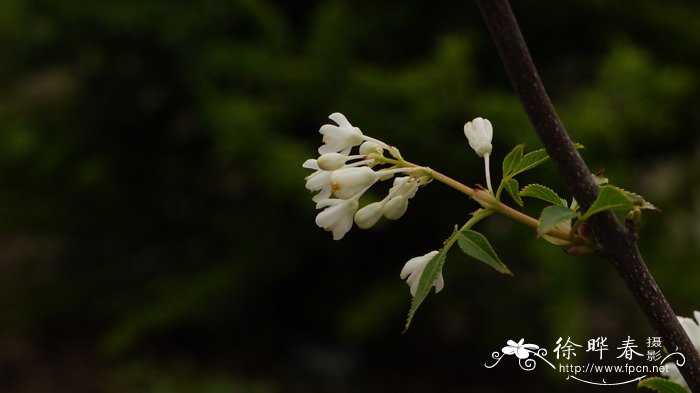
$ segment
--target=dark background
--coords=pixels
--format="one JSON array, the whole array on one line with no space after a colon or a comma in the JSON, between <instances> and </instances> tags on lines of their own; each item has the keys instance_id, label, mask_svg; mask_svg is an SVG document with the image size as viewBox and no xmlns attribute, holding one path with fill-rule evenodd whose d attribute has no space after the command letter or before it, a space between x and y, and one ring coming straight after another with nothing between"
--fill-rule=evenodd
<instances>
[{"instance_id":1,"label":"dark background","mask_svg":"<svg viewBox=\"0 0 700 393\"><path fill-rule=\"evenodd\" d=\"M0 392L413 392L514 391L636 391L633 386L597 388L570 380L543 365L524 373L511 357L489 371L482 365L510 339L525 338L551 350L560 335L583 345L588 338L607 335L611 348L629 335L641 342L653 332L612 268L593 255L571 257L535 237L533 231L496 216L479 225L515 276L504 276L454 251L445 268L446 290L427 299L409 332L400 334L411 298L398 273L407 259L434 250L477 205L437 182L418 192L404 218L365 231L354 228L338 243L314 224L315 212L300 163L315 156L320 140L318 129L332 112L341 111L367 134L399 147L407 159L436 168L468 184L483 183L482 165L462 134L463 123L479 115L491 119L495 128L492 173L499 179L501 158L517 143L540 146L511 88L475 5L471 2L302 1L283 4L258 0L179 2L157 0L108 2L5 0L0 5ZM643 215L640 246L652 271L678 314L688 316L699 307L700 130L700 7L694 1L650 1L627 2L544 0L514 3L514 9L546 86L573 139L587 147L582 154L593 170L603 169L613 183L642 194L664 211ZM569 196L549 163L521 177L521 185L538 180ZM525 211L536 216L543 205L530 200ZM577 361L592 359L580 352Z\"/></svg>"}]
</instances>

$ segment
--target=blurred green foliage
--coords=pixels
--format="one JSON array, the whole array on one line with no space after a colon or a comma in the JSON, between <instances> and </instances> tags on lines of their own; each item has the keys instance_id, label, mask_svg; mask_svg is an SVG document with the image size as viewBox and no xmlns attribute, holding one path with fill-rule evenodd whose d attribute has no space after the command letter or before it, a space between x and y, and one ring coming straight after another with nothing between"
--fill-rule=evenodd
<instances>
[{"instance_id":1,"label":"blurred green foliage","mask_svg":"<svg viewBox=\"0 0 700 393\"><path fill-rule=\"evenodd\" d=\"M405 391L510 391L528 383L547 387L547 391L587 391L554 373L482 368L493 350L518 337L552 348L559 335L581 341L600 334L616 339L651 336L651 330L611 268L594 256L572 258L534 238L533 232L497 217L481 226L515 276L503 277L455 252L445 265L446 291L429 299L408 335L399 335L410 298L398 275L404 260L436 248L476 205L436 183L418 193L405 217L364 232L354 228L341 243L314 226L310 194L303 188L303 160L313 156L321 138L317 131L331 112L341 111L366 133L398 146L407 158L436 168L468 183L483 182L480 160L467 148L461 125L475 116L488 117L495 125L494 160L495 164L517 143L540 146L509 84L473 3L308 1L288 3L253 0L192 2L142 1L101 2L6 0L0 6L0 254L0 389L4 392L330 392ZM545 83L573 139L588 147L582 153L593 170L604 169L613 183L643 194L664 212L645 215L640 230L641 246L653 273L680 315L699 308L700 178L700 80L700 8L695 2L642 0L633 6L624 2L543 0L513 5ZM544 181L566 196L565 188L550 165L522 178ZM526 210L536 215L542 206L532 201Z\"/></svg>"}]
</instances>

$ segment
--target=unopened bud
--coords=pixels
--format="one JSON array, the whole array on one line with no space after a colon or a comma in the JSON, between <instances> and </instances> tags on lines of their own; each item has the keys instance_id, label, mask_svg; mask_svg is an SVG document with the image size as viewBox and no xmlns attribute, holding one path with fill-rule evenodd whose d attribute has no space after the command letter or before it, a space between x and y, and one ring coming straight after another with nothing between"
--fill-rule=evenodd
<instances>
[{"instance_id":1,"label":"unopened bud","mask_svg":"<svg viewBox=\"0 0 700 393\"><path fill-rule=\"evenodd\" d=\"M367 229L371 227L376 224L382 215L384 205L380 202L375 202L365 206L356 212L354 218L355 223L362 229Z\"/></svg>"},{"instance_id":2,"label":"unopened bud","mask_svg":"<svg viewBox=\"0 0 700 393\"><path fill-rule=\"evenodd\" d=\"M389 200L385 205L383 210L383 214L387 219L391 220L395 220L399 218L406 212L408 205L408 199L404 196L398 196Z\"/></svg>"},{"instance_id":3,"label":"unopened bud","mask_svg":"<svg viewBox=\"0 0 700 393\"><path fill-rule=\"evenodd\" d=\"M327 153L320 156L317 161L319 168L325 171L333 171L339 169L344 166L347 160L347 156L342 154L332 152L334 153Z\"/></svg>"},{"instance_id":4,"label":"unopened bud","mask_svg":"<svg viewBox=\"0 0 700 393\"><path fill-rule=\"evenodd\" d=\"M365 141L360 145L359 149L359 153L362 155L368 155L375 152L379 149L381 150L379 145L376 143L372 141Z\"/></svg>"}]
</instances>

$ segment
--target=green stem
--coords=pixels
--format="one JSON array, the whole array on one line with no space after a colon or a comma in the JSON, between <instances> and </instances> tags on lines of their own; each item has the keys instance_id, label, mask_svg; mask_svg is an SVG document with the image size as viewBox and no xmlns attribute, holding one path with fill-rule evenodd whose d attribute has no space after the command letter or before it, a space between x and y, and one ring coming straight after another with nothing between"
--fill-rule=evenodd
<instances>
[{"instance_id":1,"label":"green stem","mask_svg":"<svg viewBox=\"0 0 700 393\"><path fill-rule=\"evenodd\" d=\"M473 199L484 208L501 214L532 228L537 229L540 221L500 202L492 193L487 190L481 189L474 189L463 184L439 172L427 167L422 167L431 178L467 195ZM577 236L571 237L569 232L554 228L546 234L550 236L577 244L588 244ZM403 160L395 163L401 165L418 168L418 165Z\"/></svg>"}]
</instances>

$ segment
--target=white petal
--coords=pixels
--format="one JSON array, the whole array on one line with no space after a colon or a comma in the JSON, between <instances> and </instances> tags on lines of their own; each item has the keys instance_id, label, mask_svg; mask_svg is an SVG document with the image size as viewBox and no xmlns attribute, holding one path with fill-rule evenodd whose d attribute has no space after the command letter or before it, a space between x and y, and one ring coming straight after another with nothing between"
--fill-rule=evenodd
<instances>
[{"instance_id":1,"label":"white petal","mask_svg":"<svg viewBox=\"0 0 700 393\"><path fill-rule=\"evenodd\" d=\"M329 186L328 188L324 188L316 195L311 200L317 203L316 208L322 208L319 205L320 202L327 199L331 196L331 191Z\"/></svg>"},{"instance_id":2,"label":"white petal","mask_svg":"<svg viewBox=\"0 0 700 393\"><path fill-rule=\"evenodd\" d=\"M682 376L677 366L673 363L666 363L664 368L668 369L668 372L661 372L661 375L667 377L672 381L677 383L687 388L689 388Z\"/></svg>"},{"instance_id":3,"label":"white petal","mask_svg":"<svg viewBox=\"0 0 700 393\"><path fill-rule=\"evenodd\" d=\"M696 322L696 321L690 318L682 317L678 317L679 321L688 335L696 350L700 351L700 326Z\"/></svg>"},{"instance_id":4,"label":"white petal","mask_svg":"<svg viewBox=\"0 0 700 393\"><path fill-rule=\"evenodd\" d=\"M440 274L438 276L434 285L435 285L435 292L438 293L443 289L444 289L444 279L441 271Z\"/></svg>"},{"instance_id":5,"label":"white petal","mask_svg":"<svg viewBox=\"0 0 700 393\"><path fill-rule=\"evenodd\" d=\"M403 279L410 274L415 271L422 271L427 263L439 252L437 251L433 251L429 253L422 256L412 258L406 262L400 274L401 278Z\"/></svg>"},{"instance_id":6,"label":"white petal","mask_svg":"<svg viewBox=\"0 0 700 393\"><path fill-rule=\"evenodd\" d=\"M336 196L342 199L348 199L353 197L376 181L377 179L377 174L371 168L365 167L354 167L352 168L345 168L334 171L330 177L330 185L333 192Z\"/></svg>"},{"instance_id":7,"label":"white petal","mask_svg":"<svg viewBox=\"0 0 700 393\"><path fill-rule=\"evenodd\" d=\"M411 295L415 297L417 290L418 287L420 282L420 278L422 274L422 272L418 273L414 273L416 274L416 276L414 280L410 285L410 291Z\"/></svg>"},{"instance_id":8,"label":"white petal","mask_svg":"<svg viewBox=\"0 0 700 393\"><path fill-rule=\"evenodd\" d=\"M329 115L329 119L333 120L335 122L341 127L352 127L352 126L345 116L342 113L336 112Z\"/></svg>"},{"instance_id":9,"label":"white petal","mask_svg":"<svg viewBox=\"0 0 700 393\"><path fill-rule=\"evenodd\" d=\"M308 159L303 163L302 167L305 168L310 169L317 170L321 169L319 167L316 159Z\"/></svg>"},{"instance_id":10,"label":"white petal","mask_svg":"<svg viewBox=\"0 0 700 393\"><path fill-rule=\"evenodd\" d=\"M319 170L309 175L306 179L306 188L312 191L315 191L331 187L331 172Z\"/></svg>"},{"instance_id":11,"label":"white petal","mask_svg":"<svg viewBox=\"0 0 700 393\"><path fill-rule=\"evenodd\" d=\"M341 217L336 223L332 230L333 238L334 240L338 240L342 239L347 232L352 228L354 211L351 211L350 214L346 214Z\"/></svg>"},{"instance_id":12,"label":"white petal","mask_svg":"<svg viewBox=\"0 0 700 393\"><path fill-rule=\"evenodd\" d=\"M491 123L488 119L483 119L484 121L484 137L487 141L491 142L492 141L493 133L493 127Z\"/></svg>"},{"instance_id":13,"label":"white petal","mask_svg":"<svg viewBox=\"0 0 700 393\"><path fill-rule=\"evenodd\" d=\"M334 240L339 240L349 231L352 226L354 214L358 206L357 200L353 199L349 200L327 199L319 202L319 207L327 206L327 208L318 214L316 218L316 224L326 230L332 231Z\"/></svg>"}]
</instances>

